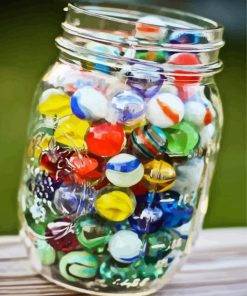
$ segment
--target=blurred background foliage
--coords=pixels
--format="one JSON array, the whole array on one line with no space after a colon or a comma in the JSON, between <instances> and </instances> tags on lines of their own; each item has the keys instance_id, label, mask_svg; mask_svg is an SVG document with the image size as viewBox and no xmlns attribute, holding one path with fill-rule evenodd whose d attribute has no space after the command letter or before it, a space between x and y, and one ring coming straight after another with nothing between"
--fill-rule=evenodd
<instances>
[{"instance_id":1,"label":"blurred background foliage","mask_svg":"<svg viewBox=\"0 0 247 296\"><path fill-rule=\"evenodd\" d=\"M0 196L1 200L0 209L0 234L8 234L17 233L18 229L17 210L17 194L26 134L26 130L32 97L37 83L49 65L55 61L58 52L54 44L54 38L61 33L60 23L64 20L63 8L67 1L60 0L13 0L9 1L1 0L0 37L1 42L0 51L0 137L1 141L0 152ZM221 58L224 62L225 67L223 72L217 75L216 79L221 93L224 109L225 122L221 149L210 193L210 204L204 227L238 226L246 224L246 132L246 42L246 22L245 18L246 0L186 0L156 0L135 0L135 3L155 4L179 9L211 18L225 25L225 36L226 46L222 49Z\"/></svg>"}]
</instances>

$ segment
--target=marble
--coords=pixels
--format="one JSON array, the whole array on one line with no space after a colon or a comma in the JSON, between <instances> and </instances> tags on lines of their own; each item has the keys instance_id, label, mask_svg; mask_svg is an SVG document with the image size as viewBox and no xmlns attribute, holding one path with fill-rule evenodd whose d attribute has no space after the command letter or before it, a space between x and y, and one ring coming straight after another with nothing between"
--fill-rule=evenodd
<instances>
[{"instance_id":1,"label":"marble","mask_svg":"<svg viewBox=\"0 0 247 296\"><path fill-rule=\"evenodd\" d=\"M123 187L128 187L132 186L136 184L142 179L144 172L144 168L141 162L134 156L130 154L125 153L121 153L121 154L115 156L108 161L106 165L106 176L110 182L116 186Z\"/></svg>"},{"instance_id":2,"label":"marble","mask_svg":"<svg viewBox=\"0 0 247 296\"><path fill-rule=\"evenodd\" d=\"M162 160L153 160L143 165L145 166L144 167L144 172L143 183L148 187L149 191L156 192L162 192L167 190L171 188L174 184L176 176L176 172L172 165Z\"/></svg>"},{"instance_id":3,"label":"marble","mask_svg":"<svg viewBox=\"0 0 247 296\"><path fill-rule=\"evenodd\" d=\"M182 101L176 95L169 93L160 93L152 98L148 103L147 105L147 109L146 116L150 123L157 126L161 128L164 128L172 126L177 124L183 119L184 113L184 105Z\"/></svg>"},{"instance_id":4,"label":"marble","mask_svg":"<svg viewBox=\"0 0 247 296\"><path fill-rule=\"evenodd\" d=\"M136 156L140 161L145 162L152 159L166 151L167 141L167 137L164 131L160 128L156 126L152 125L147 125L140 127L136 128L130 135L128 142L128 151Z\"/></svg>"},{"instance_id":5,"label":"marble","mask_svg":"<svg viewBox=\"0 0 247 296\"><path fill-rule=\"evenodd\" d=\"M130 189L126 188L120 188L112 186L108 186L99 191L98 195L95 201L95 207L98 214L104 218L111 221L118 222L123 221L129 217L133 212L135 208L136 204L135 196Z\"/></svg>"},{"instance_id":6,"label":"marble","mask_svg":"<svg viewBox=\"0 0 247 296\"><path fill-rule=\"evenodd\" d=\"M164 39L167 33L167 29L165 28L165 24L163 20L160 18L156 16L151 15L147 15L137 19L135 31L136 29L136 33L135 35L137 38L150 40L154 41L158 41Z\"/></svg>"},{"instance_id":7,"label":"marble","mask_svg":"<svg viewBox=\"0 0 247 296\"><path fill-rule=\"evenodd\" d=\"M90 128L85 138L87 146L90 152L98 156L106 157L110 157L119 154L123 147L125 141L125 137L123 128L119 125L115 125L108 123L94 123Z\"/></svg>"},{"instance_id":8,"label":"marble","mask_svg":"<svg viewBox=\"0 0 247 296\"><path fill-rule=\"evenodd\" d=\"M167 148L166 153L171 156L187 156L192 153L199 143L200 137L198 132L194 126L188 122L184 121L182 121L182 122L176 125L169 128L164 129L164 131L167 137Z\"/></svg>"},{"instance_id":9,"label":"marble","mask_svg":"<svg viewBox=\"0 0 247 296\"><path fill-rule=\"evenodd\" d=\"M46 239L49 244L57 251L70 252L76 249L79 244L75 234L74 233L72 227L72 221L68 218L60 218L48 223L48 224L46 228Z\"/></svg>"},{"instance_id":10,"label":"marble","mask_svg":"<svg viewBox=\"0 0 247 296\"><path fill-rule=\"evenodd\" d=\"M96 120L98 120L106 117L108 106L108 102L105 96L99 91L90 86L86 86L82 88L80 88L72 95L70 104L73 114L74 114L81 119Z\"/></svg>"},{"instance_id":11,"label":"marble","mask_svg":"<svg viewBox=\"0 0 247 296\"><path fill-rule=\"evenodd\" d=\"M110 102L109 109L106 119L110 122L113 123L118 123L129 126L132 126L137 123L143 120L145 112L145 103L142 97L132 91L124 91L115 95Z\"/></svg>"},{"instance_id":12,"label":"marble","mask_svg":"<svg viewBox=\"0 0 247 296\"><path fill-rule=\"evenodd\" d=\"M119 262L128 264L138 259L141 252L142 245L142 241L139 238L137 234L132 231L128 230L121 230L117 232L111 237L111 238L109 242L108 249L111 255L115 260Z\"/></svg>"},{"instance_id":13,"label":"marble","mask_svg":"<svg viewBox=\"0 0 247 296\"><path fill-rule=\"evenodd\" d=\"M37 109L39 113L48 117L54 117L61 118L65 116L71 115L72 113L70 106L70 97L61 89L52 88L44 91L41 96L39 100L39 105L38 103Z\"/></svg>"},{"instance_id":14,"label":"marble","mask_svg":"<svg viewBox=\"0 0 247 296\"><path fill-rule=\"evenodd\" d=\"M74 251L64 255L61 259L59 263L59 269L61 276L65 278L68 281L72 282L76 282L80 280L81 279L88 279L93 278L96 274L98 267L98 263L97 258L90 253L86 251Z\"/></svg>"}]
</instances>

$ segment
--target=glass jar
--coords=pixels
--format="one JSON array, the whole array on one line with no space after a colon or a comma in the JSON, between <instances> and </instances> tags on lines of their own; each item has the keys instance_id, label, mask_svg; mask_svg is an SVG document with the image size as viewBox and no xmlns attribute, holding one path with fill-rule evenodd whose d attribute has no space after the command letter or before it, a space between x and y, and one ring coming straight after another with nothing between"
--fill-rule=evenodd
<instances>
[{"instance_id":1,"label":"glass jar","mask_svg":"<svg viewBox=\"0 0 247 296\"><path fill-rule=\"evenodd\" d=\"M29 125L28 142L19 194L19 209L22 226L21 234L28 248L32 265L39 273L52 282L73 290L96 295L148 295L160 289L183 263L200 228L207 209L208 193L219 145L223 118L221 104L213 75L221 69L222 64L218 59L219 49L223 46L221 26L211 20L182 12L160 8L134 7L113 4L102 6L68 6L66 20L62 25L64 31L63 36L56 39L57 46L60 50L59 60L46 73L38 87L34 99L34 105Z\"/></svg>"}]
</instances>

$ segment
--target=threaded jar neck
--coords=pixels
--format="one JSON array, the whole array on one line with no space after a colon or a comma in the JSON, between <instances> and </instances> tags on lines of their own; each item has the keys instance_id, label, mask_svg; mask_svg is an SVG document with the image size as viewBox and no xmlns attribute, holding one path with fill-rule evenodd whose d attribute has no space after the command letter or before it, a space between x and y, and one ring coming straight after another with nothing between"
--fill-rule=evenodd
<instances>
[{"instance_id":1,"label":"threaded jar neck","mask_svg":"<svg viewBox=\"0 0 247 296\"><path fill-rule=\"evenodd\" d=\"M223 27L217 23L209 19L192 14L166 8L118 4L114 3L101 5L93 6L89 5L75 5L69 4L67 8L66 19L62 26L64 31L63 36L56 39L56 43L59 48L67 59L73 59L73 62L90 59L94 56L101 59L102 64L117 68L132 64L142 64L151 66L167 74L182 71L189 71L191 75L197 75L199 71L203 76L208 76L220 71L222 67L222 63L219 59L219 50L224 45L223 36ZM190 65L184 64L177 65L169 62L169 57L175 53L189 53L198 57L198 63ZM110 51L104 52L97 50L97 47L87 45L93 43L117 48L121 48L121 54L116 55ZM165 55L164 61L158 63L150 58L142 59L138 56L137 52L151 53L150 56L155 55Z\"/></svg>"}]
</instances>

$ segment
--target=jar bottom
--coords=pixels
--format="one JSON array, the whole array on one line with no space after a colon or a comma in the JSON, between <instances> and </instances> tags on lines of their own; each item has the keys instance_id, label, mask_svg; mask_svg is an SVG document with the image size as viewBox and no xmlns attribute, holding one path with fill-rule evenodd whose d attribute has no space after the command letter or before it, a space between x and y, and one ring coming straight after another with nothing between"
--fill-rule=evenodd
<instances>
[{"instance_id":1,"label":"jar bottom","mask_svg":"<svg viewBox=\"0 0 247 296\"><path fill-rule=\"evenodd\" d=\"M19 234L25 245L27 249L30 262L32 269L39 274L48 281L66 289L77 292L82 293L89 295L100 296L116 296L114 295L123 296L141 296L152 295L162 289L165 285L169 283L173 277L184 264L187 259L190 252L190 248L186 248L186 252L182 255L175 259L176 262L169 268L164 276L152 282L148 285L142 288L136 288L140 291L134 291L134 288L125 292L119 290L113 289L113 292L107 291L96 291L94 286L90 291L90 287L84 288L80 286L76 286L75 283L64 282L62 278L59 280L59 275L55 275L56 271L51 268L53 267L42 265L35 252L35 248L33 244L31 239L26 235L25 226L20 230ZM99 287L99 289L105 289L100 287Z\"/></svg>"},{"instance_id":2,"label":"jar bottom","mask_svg":"<svg viewBox=\"0 0 247 296\"><path fill-rule=\"evenodd\" d=\"M146 296L151 295L157 292L160 289L154 289L144 292L135 292L137 293L129 292L123 293L115 292L109 293L111 292L101 292L91 291L86 289L80 288L75 287L74 285L70 285L56 280L44 274L40 273L41 277L42 276L50 282L51 282L57 285L70 290L81 293L84 293L88 295L101 296L115 296L116 294L119 296L124 296L128 295L132 296Z\"/></svg>"}]
</instances>

